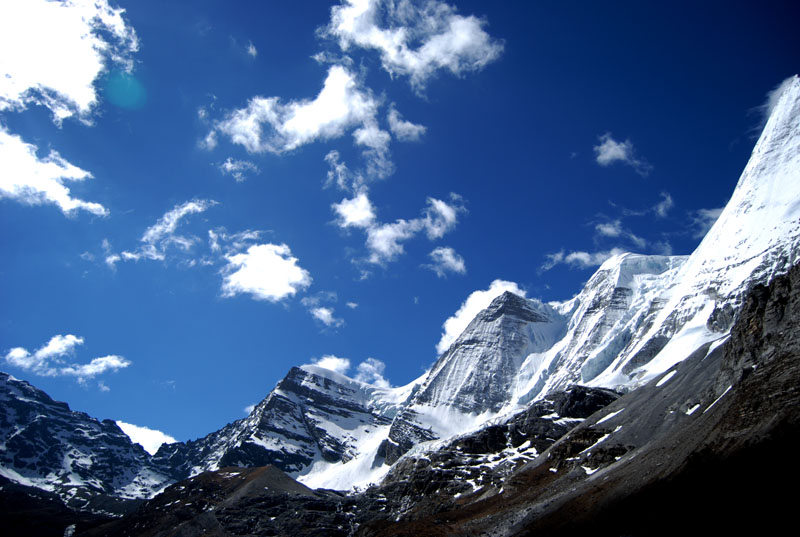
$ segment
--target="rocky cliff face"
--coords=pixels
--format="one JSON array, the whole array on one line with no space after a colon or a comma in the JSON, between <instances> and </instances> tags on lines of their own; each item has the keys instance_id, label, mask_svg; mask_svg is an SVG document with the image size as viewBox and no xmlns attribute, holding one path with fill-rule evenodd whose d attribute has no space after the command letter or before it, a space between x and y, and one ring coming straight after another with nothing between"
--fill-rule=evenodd
<instances>
[{"instance_id":1,"label":"rocky cliff face","mask_svg":"<svg viewBox=\"0 0 800 537\"><path fill-rule=\"evenodd\" d=\"M66 403L54 401L47 394L25 382L0 372L0 475L14 482L56 493L68 506L73 508L115 512L117 503L111 497L123 499L146 498L154 495L170 482L169 474L152 462L142 447L132 443L129 437L111 420L99 421L81 412L72 411Z\"/></svg>"},{"instance_id":2,"label":"rocky cliff face","mask_svg":"<svg viewBox=\"0 0 800 537\"><path fill-rule=\"evenodd\" d=\"M288 374L248 416L200 439L188 442L163 445L154 457L156 464L175 469L175 477L179 479L227 466L250 467L272 465L288 473L297 473L318 461L347 462L359 454L359 441L377 431L387 430L403 396L402 390L383 389L362 383L316 366L293 367Z\"/></svg>"}]
</instances>

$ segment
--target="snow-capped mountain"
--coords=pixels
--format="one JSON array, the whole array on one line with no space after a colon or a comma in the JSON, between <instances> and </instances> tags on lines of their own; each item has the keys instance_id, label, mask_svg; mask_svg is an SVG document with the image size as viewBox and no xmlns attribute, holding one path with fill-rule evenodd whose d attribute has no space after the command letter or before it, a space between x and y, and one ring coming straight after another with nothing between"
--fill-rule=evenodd
<instances>
[{"instance_id":1,"label":"snow-capped mountain","mask_svg":"<svg viewBox=\"0 0 800 537\"><path fill-rule=\"evenodd\" d=\"M200 439L188 442L163 445L153 458L157 464L174 469L176 477L183 478L227 466L251 467L271 464L290 474L309 473L314 466L318 469L349 462L369 449L370 439L382 440L401 405L409 395L412 386L397 388L382 388L363 383L318 366L306 365L291 369L287 375L248 416ZM377 443L371 451L377 450Z\"/></svg>"},{"instance_id":2,"label":"snow-capped mountain","mask_svg":"<svg viewBox=\"0 0 800 537\"><path fill-rule=\"evenodd\" d=\"M113 422L99 422L54 401L26 383L3 376L4 415L0 424L0 474L15 482L59 491L88 490L124 498L150 495L169 482L229 466L276 466L311 487L345 489L379 480L408 451L421 443L447 439L505 423L552 395L578 385L630 393L660 377L662 382L679 363L712 353L726 343L746 292L795 266L800 258L800 78L795 77L779 100L725 209L698 248L689 256L618 255L607 260L573 299L548 304L506 293L498 297L476 317L423 377L402 388L379 388L314 365L293 368L248 416L198 440L162 446L153 458L129 441Z\"/></svg>"},{"instance_id":3,"label":"snow-capped mountain","mask_svg":"<svg viewBox=\"0 0 800 537\"><path fill-rule=\"evenodd\" d=\"M111 420L99 421L82 412L72 411L66 403L54 401L47 394L25 382L0 371L0 475L20 484L55 492L72 508L114 509L107 501L99 508L97 498L103 496L131 499L151 497L173 481L172 477L152 463L150 457L140 445L136 444Z\"/></svg>"},{"instance_id":4,"label":"snow-capped mountain","mask_svg":"<svg viewBox=\"0 0 800 537\"><path fill-rule=\"evenodd\" d=\"M796 77L779 100L724 211L694 253L689 256L648 256L625 253L606 260L575 298L561 303L544 304L505 293L478 315L435 365L419 390L394 421L386 444L387 462L393 462L414 444L463 432L499 414L513 412L551 393L579 384L624 390L634 389L661 374L706 343L725 340L744 293L754 285L766 283L774 275L786 272L800 257L800 78Z\"/></svg>"}]
</instances>

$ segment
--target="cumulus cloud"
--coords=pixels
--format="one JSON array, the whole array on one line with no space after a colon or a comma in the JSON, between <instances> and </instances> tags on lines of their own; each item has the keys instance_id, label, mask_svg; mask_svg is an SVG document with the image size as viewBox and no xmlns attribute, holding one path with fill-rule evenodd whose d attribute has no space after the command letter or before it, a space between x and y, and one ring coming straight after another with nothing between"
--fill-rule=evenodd
<instances>
[{"instance_id":1,"label":"cumulus cloud","mask_svg":"<svg viewBox=\"0 0 800 537\"><path fill-rule=\"evenodd\" d=\"M27 205L38 205L47 204L56 205L65 215L71 215L80 210L99 216L108 216L108 210L101 204L82 200L74 197L66 182L78 183L92 178L92 174L68 162L52 149L44 159L37 156L38 149L35 145L24 142L21 137L10 133L0 124L0 160L3 164L3 172L0 176L0 198L8 198Z\"/></svg>"},{"instance_id":2,"label":"cumulus cloud","mask_svg":"<svg viewBox=\"0 0 800 537\"><path fill-rule=\"evenodd\" d=\"M341 49L346 53L352 46L374 50L379 53L383 68L392 75L408 76L412 86L418 91L423 90L429 80L438 70L446 70L457 76L480 70L499 57L503 50L503 44L484 31L485 21L472 16L460 16L454 7L436 0L426 0L419 2L397 2L381 0L345 0L342 4L331 8L331 19L328 26L322 30L323 35L336 39Z\"/></svg>"},{"instance_id":3,"label":"cumulus cloud","mask_svg":"<svg viewBox=\"0 0 800 537\"><path fill-rule=\"evenodd\" d=\"M298 259L292 256L290 248L285 244L254 244L244 253L226 255L227 264L222 271L223 275L222 294L225 298L241 294L249 294L255 299L276 302L293 295L311 285L312 279L308 271L298 265Z\"/></svg>"},{"instance_id":4,"label":"cumulus cloud","mask_svg":"<svg viewBox=\"0 0 800 537\"><path fill-rule=\"evenodd\" d=\"M32 353L21 347L12 348L5 356L6 363L36 375L49 377L68 376L74 377L81 383L109 371L115 371L130 366L131 362L118 355L110 355L93 359L89 363L81 364L67 362L67 358L73 356L77 347L84 343L84 338L73 335L55 335L44 345Z\"/></svg>"},{"instance_id":5,"label":"cumulus cloud","mask_svg":"<svg viewBox=\"0 0 800 537\"><path fill-rule=\"evenodd\" d=\"M216 123L214 130L228 136L233 143L243 146L248 152L255 153L269 152L277 154L292 150L314 141L341 137L347 129L361 127L367 129L375 124L379 102L369 91L361 88L355 76L345 68L335 64L329 70L321 92L312 100L293 101L283 104L278 97L253 97L246 108L235 110L222 120ZM380 146L380 135L377 131L365 132L361 133L362 145Z\"/></svg>"},{"instance_id":6,"label":"cumulus cloud","mask_svg":"<svg viewBox=\"0 0 800 537\"><path fill-rule=\"evenodd\" d=\"M360 228L369 228L375 220L375 210L365 191L360 193L351 199L344 198L340 203L333 204L332 207L337 216L337 224L343 228L353 227Z\"/></svg>"},{"instance_id":7,"label":"cumulus cloud","mask_svg":"<svg viewBox=\"0 0 800 537\"><path fill-rule=\"evenodd\" d=\"M154 455L162 444L168 444L178 442L175 438L161 431L141 426L135 425L118 420L116 423L123 432L130 438L132 442L137 443L143 447L149 454Z\"/></svg>"},{"instance_id":8,"label":"cumulus cloud","mask_svg":"<svg viewBox=\"0 0 800 537\"><path fill-rule=\"evenodd\" d=\"M123 251L119 254L107 252L105 263L112 267L121 260L128 261L137 261L141 259L154 260L165 260L168 248L175 247L184 252L188 252L196 244L200 242L199 237L177 234L177 229L183 219L190 215L202 213L218 203L212 200L194 199L178 205L166 213L153 225L146 229L140 240L141 244L135 251Z\"/></svg>"},{"instance_id":9,"label":"cumulus cloud","mask_svg":"<svg viewBox=\"0 0 800 537\"><path fill-rule=\"evenodd\" d=\"M401 115L392 104L387 115L390 131L398 140L405 141L418 141L424 135L427 130L425 126L412 123L403 119Z\"/></svg>"},{"instance_id":10,"label":"cumulus cloud","mask_svg":"<svg viewBox=\"0 0 800 537\"><path fill-rule=\"evenodd\" d=\"M50 109L56 122L74 115L87 120L98 100L94 82L112 63L127 69L132 67L131 54L138 50L138 42L134 29L128 25L123 16L124 10L111 8L107 0L77 0L67 1L29 0L4 0L0 5L0 61L3 71L0 75L0 110L21 110L32 104L45 106Z\"/></svg>"},{"instance_id":11,"label":"cumulus cloud","mask_svg":"<svg viewBox=\"0 0 800 537\"><path fill-rule=\"evenodd\" d=\"M599 137L600 143L593 148L596 156L596 162L603 167L608 166L616 162L620 162L630 166L641 176L646 176L652 171L652 167L645 159L636 156L632 142L629 139L622 142L615 140L610 132Z\"/></svg>"},{"instance_id":12,"label":"cumulus cloud","mask_svg":"<svg viewBox=\"0 0 800 537\"><path fill-rule=\"evenodd\" d=\"M381 388L390 389L391 385L388 380L384 378L385 363L380 360L373 358L368 358L357 366L357 373L355 380Z\"/></svg>"},{"instance_id":13,"label":"cumulus cloud","mask_svg":"<svg viewBox=\"0 0 800 537\"><path fill-rule=\"evenodd\" d=\"M527 293L514 282L496 279L492 282L487 290L478 290L470 294L453 316L449 317L443 325L443 332L441 338L436 347L438 355L444 353L465 329L475 316L482 310L489 306L493 299L507 291L525 297Z\"/></svg>"},{"instance_id":14,"label":"cumulus cloud","mask_svg":"<svg viewBox=\"0 0 800 537\"><path fill-rule=\"evenodd\" d=\"M223 163L219 164L218 168L223 175L230 175L238 182L244 182L247 178L246 173L260 173L259 167L250 161L238 160L228 157Z\"/></svg>"},{"instance_id":15,"label":"cumulus cloud","mask_svg":"<svg viewBox=\"0 0 800 537\"><path fill-rule=\"evenodd\" d=\"M350 359L338 357L334 355L325 355L314 361L313 365L333 371L345 376L350 368Z\"/></svg>"},{"instance_id":16,"label":"cumulus cloud","mask_svg":"<svg viewBox=\"0 0 800 537\"><path fill-rule=\"evenodd\" d=\"M595 252L577 251L570 252L560 251L546 256L547 260L542 266L541 270L549 270L559 264L565 264L573 268L583 269L598 266L610 258L620 254L625 253L625 250L616 247L608 250Z\"/></svg>"},{"instance_id":17,"label":"cumulus cloud","mask_svg":"<svg viewBox=\"0 0 800 537\"><path fill-rule=\"evenodd\" d=\"M452 247L436 247L429 255L434 263L424 266L434 271L438 277L446 277L448 272L453 272L459 274L466 274L466 268L464 259Z\"/></svg>"},{"instance_id":18,"label":"cumulus cloud","mask_svg":"<svg viewBox=\"0 0 800 537\"><path fill-rule=\"evenodd\" d=\"M395 260L405 252L403 243L423 231L430 240L439 239L456 227L459 213L466 211L460 196L452 193L450 203L429 196L420 217L408 220L400 219L390 223L378 223L373 220L371 224L364 226L367 234L366 245L370 253L366 261L373 264L382 265ZM344 227L340 218L339 225Z\"/></svg>"}]
</instances>

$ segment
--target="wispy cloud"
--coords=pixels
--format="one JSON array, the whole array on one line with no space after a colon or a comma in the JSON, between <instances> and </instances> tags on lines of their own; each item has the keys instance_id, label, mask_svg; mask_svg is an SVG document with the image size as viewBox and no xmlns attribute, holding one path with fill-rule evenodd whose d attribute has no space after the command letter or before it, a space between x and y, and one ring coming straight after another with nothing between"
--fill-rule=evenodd
<instances>
[{"instance_id":1,"label":"wispy cloud","mask_svg":"<svg viewBox=\"0 0 800 537\"><path fill-rule=\"evenodd\" d=\"M84 343L84 338L73 335L55 335L44 345L32 353L23 347L15 347L6 353L5 359L8 364L39 376L52 377L66 376L75 378L81 383L109 371L115 371L130 366L131 362L118 355L111 355L95 358L87 363L79 364L66 360L75 354L76 348Z\"/></svg>"},{"instance_id":2,"label":"wispy cloud","mask_svg":"<svg viewBox=\"0 0 800 537\"><path fill-rule=\"evenodd\" d=\"M257 58L258 52L255 46L252 42L253 41L249 41L247 47L246 46L246 51L249 56L253 58Z\"/></svg>"},{"instance_id":3,"label":"wispy cloud","mask_svg":"<svg viewBox=\"0 0 800 537\"><path fill-rule=\"evenodd\" d=\"M625 164L632 167L640 176L646 176L652 171L653 167L644 159L636 155L632 142L629 139L622 142L615 140L610 132L599 137L600 143L593 148L596 156L596 162L600 165L605 167L617 162Z\"/></svg>"},{"instance_id":4,"label":"wispy cloud","mask_svg":"<svg viewBox=\"0 0 800 537\"><path fill-rule=\"evenodd\" d=\"M668 214L670 210L674 207L674 203L673 199L670 194L666 192L661 193L662 200L653 206L653 210L656 215L661 218L665 218Z\"/></svg>"},{"instance_id":5,"label":"wispy cloud","mask_svg":"<svg viewBox=\"0 0 800 537\"><path fill-rule=\"evenodd\" d=\"M327 328L338 328L345 324L344 320L335 316L335 309L331 304L336 302L338 297L335 292L321 292L311 296L304 297L301 302L309 311L312 316Z\"/></svg>"},{"instance_id":6,"label":"wispy cloud","mask_svg":"<svg viewBox=\"0 0 800 537\"><path fill-rule=\"evenodd\" d=\"M448 273L466 274L466 267L464 258L457 253L452 247L436 247L429 255L433 262L424 266L432 270L441 278L447 276Z\"/></svg>"},{"instance_id":7,"label":"wispy cloud","mask_svg":"<svg viewBox=\"0 0 800 537\"><path fill-rule=\"evenodd\" d=\"M484 31L485 21L475 17L459 15L454 7L436 0L429 0L419 3L386 1L382 0L347 0L331 9L331 20L328 26L321 30L322 34L337 40L342 51L346 53L353 47L375 50L379 53L383 68L392 75L409 76L412 87L419 91L424 89L429 79L441 70L446 70L457 76L480 70L500 56L504 45Z\"/></svg>"},{"instance_id":8,"label":"wispy cloud","mask_svg":"<svg viewBox=\"0 0 800 537\"><path fill-rule=\"evenodd\" d=\"M261 172L257 165L249 161L243 160L239 160L229 157L222 163L218 165L218 168L223 175L230 175L238 182L244 182L247 178L247 173L252 173L257 174Z\"/></svg>"},{"instance_id":9,"label":"wispy cloud","mask_svg":"<svg viewBox=\"0 0 800 537\"><path fill-rule=\"evenodd\" d=\"M771 90L767 94L764 103L763 103L755 109L761 115L761 120L758 126L758 130L760 130L765 126L767 121L772 113L780 98L784 92L792 83L796 77L793 75L783 80Z\"/></svg>"},{"instance_id":10,"label":"wispy cloud","mask_svg":"<svg viewBox=\"0 0 800 537\"><path fill-rule=\"evenodd\" d=\"M199 237L187 235L181 235L177 233L177 229L183 219L190 215L202 213L218 203L213 200L194 199L178 205L166 213L153 225L146 229L140 240L140 245L137 249L130 251L123 251L118 254L107 252L106 259L106 264L113 268L118 261L137 261L142 259L151 260L165 260L167 250L174 247L183 252L188 252L193 246L202 241Z\"/></svg>"},{"instance_id":11,"label":"wispy cloud","mask_svg":"<svg viewBox=\"0 0 800 537\"><path fill-rule=\"evenodd\" d=\"M401 115L396 109L394 103L390 106L387 119L391 133L399 140L404 141L418 141L424 135L427 130L425 126L417 124L404 120Z\"/></svg>"},{"instance_id":12,"label":"wispy cloud","mask_svg":"<svg viewBox=\"0 0 800 537\"><path fill-rule=\"evenodd\" d=\"M695 238L701 238L705 236L722 213L724 207L718 207L720 208L703 209L699 209L691 216L692 224L694 228L694 231L692 235Z\"/></svg>"},{"instance_id":13,"label":"wispy cloud","mask_svg":"<svg viewBox=\"0 0 800 537\"><path fill-rule=\"evenodd\" d=\"M374 223L366 227L367 236L366 244L370 253L367 260L371 264L382 265L395 260L405 252L403 243L422 232L431 240L439 239L455 228L458 220L458 214L466 211L460 196L451 193L450 203L435 198L429 197L420 217L409 220L399 219L394 222L380 224Z\"/></svg>"},{"instance_id":14,"label":"wispy cloud","mask_svg":"<svg viewBox=\"0 0 800 537\"><path fill-rule=\"evenodd\" d=\"M551 254L546 255L546 262L542 265L541 270L549 270L559 264L565 264L574 268L584 269L598 266L610 258L620 254L625 253L625 250L618 248L613 248L608 250L592 252L580 251L565 252L564 250Z\"/></svg>"}]
</instances>

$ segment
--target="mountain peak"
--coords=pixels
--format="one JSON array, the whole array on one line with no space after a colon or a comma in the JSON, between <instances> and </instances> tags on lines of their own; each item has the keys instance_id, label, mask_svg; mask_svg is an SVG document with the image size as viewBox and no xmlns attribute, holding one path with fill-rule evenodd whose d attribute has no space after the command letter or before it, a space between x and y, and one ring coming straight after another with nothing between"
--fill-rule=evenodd
<instances>
[{"instance_id":1,"label":"mountain peak","mask_svg":"<svg viewBox=\"0 0 800 537\"><path fill-rule=\"evenodd\" d=\"M489 306L480 313L476 318L479 322L491 322L504 315L512 316L527 322L548 322L549 318L545 315L533 309L529 300L509 291L505 291L500 295L493 299Z\"/></svg>"}]
</instances>

